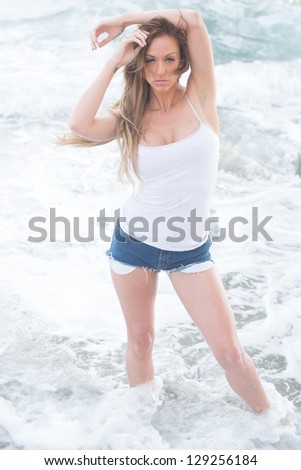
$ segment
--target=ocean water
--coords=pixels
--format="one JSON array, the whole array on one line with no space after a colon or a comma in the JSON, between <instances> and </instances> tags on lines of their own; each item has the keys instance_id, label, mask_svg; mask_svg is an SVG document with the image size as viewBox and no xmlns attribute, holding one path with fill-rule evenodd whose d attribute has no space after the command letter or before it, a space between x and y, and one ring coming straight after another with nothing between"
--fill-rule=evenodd
<instances>
[{"instance_id":1,"label":"ocean water","mask_svg":"<svg viewBox=\"0 0 301 470\"><path fill-rule=\"evenodd\" d=\"M117 185L118 148L115 142L102 147L85 149L56 147L51 141L52 137L67 130L67 121L78 98L116 46L116 41L100 51L90 52L89 30L101 16L116 15L128 9L139 10L174 7L175 2L141 2L58 0L1 2L0 43L2 69L0 83L1 122L0 195L1 204L0 275L0 449L301 449L301 283L301 81L301 1L254 1L214 0L210 2L180 1L177 7L200 9L211 36L215 56L221 135L221 153L218 184L212 204L212 214L219 217L219 227L227 228L232 217L241 215L251 221L253 208L257 208L259 220L273 216L265 228L273 240L252 240L252 223L237 229L237 235L248 234L248 240L237 243L226 237L223 243L213 242L212 253L234 311L241 341L255 362L273 406L267 416L255 416L229 387L220 368L174 292L166 273L160 273L156 306L155 381L130 390L127 384L124 362L126 339L125 326L112 282L105 252L110 243L99 238L96 221L94 241L80 242L73 237L66 243L63 228L58 226L56 242L49 240L50 209L54 208L58 217L79 218L81 237L88 236L88 218L96 218L103 208L111 216L131 192L130 185ZM29 236L38 236L27 226L32 217L43 217L48 239L39 243L27 241ZM105 97L104 107L119 96L123 76L117 72ZM114 224L108 223L107 233L112 233Z\"/></svg>"}]
</instances>

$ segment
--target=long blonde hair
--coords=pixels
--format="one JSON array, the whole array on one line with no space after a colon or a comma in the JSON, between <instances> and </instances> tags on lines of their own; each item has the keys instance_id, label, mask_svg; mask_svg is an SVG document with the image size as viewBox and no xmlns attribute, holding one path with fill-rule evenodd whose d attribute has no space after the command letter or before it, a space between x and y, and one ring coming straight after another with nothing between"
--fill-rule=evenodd
<instances>
[{"instance_id":1,"label":"long blonde hair","mask_svg":"<svg viewBox=\"0 0 301 470\"><path fill-rule=\"evenodd\" d=\"M111 112L117 117L116 136L121 152L121 158L117 174L117 179L122 182L125 176L134 186L134 180L132 176L132 171L142 184L138 169L138 143L141 136L141 125L142 119L151 95L151 87L145 79L144 71L146 51L154 38L167 35L173 37L178 41L180 52L180 66L177 72L179 76L188 70L189 66L189 60L187 44L187 36L186 31L163 17L156 17L138 27L140 29L149 32L147 40L147 46L141 49L133 61L126 65L123 70L124 80L124 85L121 98L110 106ZM84 145L89 146L102 145L103 143L89 141L71 133L58 140L60 144Z\"/></svg>"}]
</instances>

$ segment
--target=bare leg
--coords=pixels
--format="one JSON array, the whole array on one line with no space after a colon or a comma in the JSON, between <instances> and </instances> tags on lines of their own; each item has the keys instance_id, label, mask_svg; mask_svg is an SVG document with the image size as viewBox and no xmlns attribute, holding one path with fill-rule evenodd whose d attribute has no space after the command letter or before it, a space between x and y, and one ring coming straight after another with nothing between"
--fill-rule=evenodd
<instances>
[{"instance_id":1,"label":"bare leg","mask_svg":"<svg viewBox=\"0 0 301 470\"><path fill-rule=\"evenodd\" d=\"M158 272L147 271L147 279L143 268L137 268L129 274L117 274L111 268L111 273L112 279L126 323L128 342L126 352L126 365L128 380L130 386L136 386L145 382L153 380L154 376L152 357L152 351L155 333L154 330L154 307L157 288Z\"/></svg>"},{"instance_id":2,"label":"bare leg","mask_svg":"<svg viewBox=\"0 0 301 470\"><path fill-rule=\"evenodd\" d=\"M169 276L174 288L187 311L196 325L200 330L219 363L225 371L226 378L234 391L257 413L266 411L270 405L252 360L246 353L240 343L237 334L234 317L221 280L215 265L209 269L198 273L191 273L171 272Z\"/></svg>"}]
</instances>

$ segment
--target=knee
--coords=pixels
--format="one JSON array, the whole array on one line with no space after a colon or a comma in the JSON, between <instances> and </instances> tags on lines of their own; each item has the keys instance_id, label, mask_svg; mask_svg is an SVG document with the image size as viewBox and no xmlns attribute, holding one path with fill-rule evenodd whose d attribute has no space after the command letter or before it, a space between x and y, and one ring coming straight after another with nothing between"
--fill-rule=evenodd
<instances>
[{"instance_id":1,"label":"knee","mask_svg":"<svg viewBox=\"0 0 301 470\"><path fill-rule=\"evenodd\" d=\"M234 343L235 344L221 346L215 354L215 356L218 362L225 371L233 369L243 369L245 366L245 358L246 354L241 346Z\"/></svg>"},{"instance_id":2,"label":"knee","mask_svg":"<svg viewBox=\"0 0 301 470\"><path fill-rule=\"evenodd\" d=\"M151 354L154 342L154 335L153 331L144 331L146 332L141 332L135 333L130 335L128 343L135 355L139 357L139 358L143 358L150 354Z\"/></svg>"}]
</instances>

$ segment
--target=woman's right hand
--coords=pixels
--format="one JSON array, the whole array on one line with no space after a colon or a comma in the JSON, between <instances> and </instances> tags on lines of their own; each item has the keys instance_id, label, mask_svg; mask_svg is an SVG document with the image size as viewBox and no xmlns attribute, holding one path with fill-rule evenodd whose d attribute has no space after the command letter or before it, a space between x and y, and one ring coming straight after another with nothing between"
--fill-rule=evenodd
<instances>
[{"instance_id":1,"label":"woman's right hand","mask_svg":"<svg viewBox=\"0 0 301 470\"><path fill-rule=\"evenodd\" d=\"M149 33L139 29L137 29L128 36L123 38L118 48L113 55L112 59L117 66L120 67L126 65L135 59L141 49L147 45L146 40Z\"/></svg>"}]
</instances>

